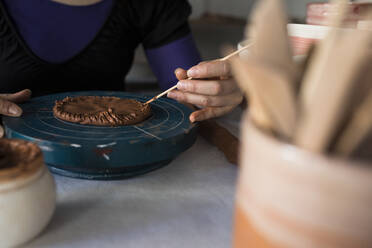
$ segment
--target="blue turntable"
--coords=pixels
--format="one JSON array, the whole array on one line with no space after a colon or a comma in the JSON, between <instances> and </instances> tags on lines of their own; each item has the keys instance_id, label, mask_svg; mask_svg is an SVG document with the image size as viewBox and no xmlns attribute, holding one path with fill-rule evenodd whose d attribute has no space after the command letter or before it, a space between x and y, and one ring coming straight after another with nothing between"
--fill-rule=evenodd
<instances>
[{"instance_id":1,"label":"blue turntable","mask_svg":"<svg viewBox=\"0 0 372 248\"><path fill-rule=\"evenodd\" d=\"M197 138L197 126L189 122L189 116L192 110L185 106L171 99L163 98L151 103L152 116L140 124L129 126L109 127L85 125L63 121L54 117L52 109L56 100L61 100L67 96L113 96L132 99L145 102L152 97L122 92L87 91L85 92L72 92L50 95L34 98L21 105L24 114L20 117L3 117L3 123L7 137L24 139L38 144L43 152L45 162L54 173L77 178L104 180L122 179L139 175L146 173L166 165L178 155L192 146Z\"/></svg>"}]
</instances>

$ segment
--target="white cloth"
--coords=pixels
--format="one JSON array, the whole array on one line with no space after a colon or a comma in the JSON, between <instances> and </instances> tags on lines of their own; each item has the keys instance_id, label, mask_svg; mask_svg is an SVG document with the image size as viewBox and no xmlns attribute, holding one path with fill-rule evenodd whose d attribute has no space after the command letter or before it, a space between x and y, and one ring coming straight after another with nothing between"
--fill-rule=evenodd
<instances>
[{"instance_id":1,"label":"white cloth","mask_svg":"<svg viewBox=\"0 0 372 248\"><path fill-rule=\"evenodd\" d=\"M136 247L145 248L150 247L191 248L208 248L231 247L234 197L237 172L237 166L228 163L223 154L199 137L195 145L177 158L166 167L142 176L128 180L116 181L92 181L73 179L59 176L55 176L57 187L57 208L54 216L44 232L31 242L24 246L28 248L42 248L46 247L61 248L71 248Z\"/></svg>"}]
</instances>

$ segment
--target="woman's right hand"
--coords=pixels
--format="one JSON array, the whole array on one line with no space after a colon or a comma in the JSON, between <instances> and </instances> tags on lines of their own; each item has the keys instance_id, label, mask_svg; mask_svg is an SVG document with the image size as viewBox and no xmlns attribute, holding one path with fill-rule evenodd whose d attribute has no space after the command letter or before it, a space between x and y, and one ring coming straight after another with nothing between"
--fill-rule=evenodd
<instances>
[{"instance_id":1,"label":"woman's right hand","mask_svg":"<svg viewBox=\"0 0 372 248\"><path fill-rule=\"evenodd\" d=\"M16 117L21 116L22 112L22 109L15 103L20 103L29 100L31 97L31 92L29 89L27 89L11 94L0 94L0 115L12 116ZM4 131L1 125L0 126L0 137L3 137L4 133Z\"/></svg>"}]
</instances>

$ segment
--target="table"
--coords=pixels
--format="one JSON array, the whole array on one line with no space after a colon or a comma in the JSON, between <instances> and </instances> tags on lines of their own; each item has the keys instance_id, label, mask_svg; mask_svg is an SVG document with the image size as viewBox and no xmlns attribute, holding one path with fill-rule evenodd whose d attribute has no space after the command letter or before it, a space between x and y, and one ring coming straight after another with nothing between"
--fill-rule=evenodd
<instances>
[{"instance_id":1,"label":"table","mask_svg":"<svg viewBox=\"0 0 372 248\"><path fill-rule=\"evenodd\" d=\"M237 174L237 166L228 163L223 154L199 136L194 146L174 160L167 166L161 169L139 177L120 181L91 181L55 176L57 187L57 207L54 216L45 231L24 247L29 248L42 248L46 247L61 248L81 248L124 247L128 248L137 247L144 248L149 247L192 248L209 248L230 247L231 243L234 199ZM240 116L236 112L220 121L233 129L239 123L230 116Z\"/></svg>"}]
</instances>

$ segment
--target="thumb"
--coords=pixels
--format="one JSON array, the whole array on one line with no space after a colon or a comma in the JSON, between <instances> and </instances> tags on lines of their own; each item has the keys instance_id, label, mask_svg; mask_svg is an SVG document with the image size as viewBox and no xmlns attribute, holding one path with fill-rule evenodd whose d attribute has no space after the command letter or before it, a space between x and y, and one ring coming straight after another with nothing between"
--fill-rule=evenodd
<instances>
[{"instance_id":1,"label":"thumb","mask_svg":"<svg viewBox=\"0 0 372 248\"><path fill-rule=\"evenodd\" d=\"M187 71L181 68L177 68L174 73L175 73L176 76L178 80L183 80L188 78L187 75Z\"/></svg>"},{"instance_id":2,"label":"thumb","mask_svg":"<svg viewBox=\"0 0 372 248\"><path fill-rule=\"evenodd\" d=\"M0 94L0 98L2 98L9 101L18 103L26 101L30 99L32 93L31 90L27 89L11 94Z\"/></svg>"},{"instance_id":3,"label":"thumb","mask_svg":"<svg viewBox=\"0 0 372 248\"><path fill-rule=\"evenodd\" d=\"M17 117L21 115L22 113L22 109L17 105L12 102L8 101L9 100L1 99L0 97L0 114L4 115Z\"/></svg>"},{"instance_id":4,"label":"thumb","mask_svg":"<svg viewBox=\"0 0 372 248\"><path fill-rule=\"evenodd\" d=\"M194 112L190 115L189 119L191 123L195 123L194 122L206 120L214 118L219 117L228 113L232 111L235 107L233 106L225 106L223 107L210 107L204 108L200 110Z\"/></svg>"}]
</instances>

